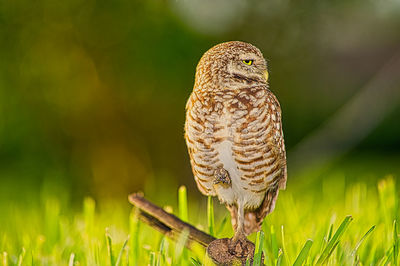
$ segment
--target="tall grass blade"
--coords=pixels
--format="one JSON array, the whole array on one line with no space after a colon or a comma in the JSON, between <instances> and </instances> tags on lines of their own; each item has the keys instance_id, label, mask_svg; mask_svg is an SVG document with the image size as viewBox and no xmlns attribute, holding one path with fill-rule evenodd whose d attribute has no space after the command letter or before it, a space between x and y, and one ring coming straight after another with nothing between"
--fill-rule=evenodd
<instances>
[{"instance_id":1,"label":"tall grass blade","mask_svg":"<svg viewBox=\"0 0 400 266\"><path fill-rule=\"evenodd\" d=\"M265 233L261 230L257 232L256 239L255 249L254 260L254 264L252 265L256 266L261 265L262 258L263 252L264 234Z\"/></svg>"},{"instance_id":2,"label":"tall grass blade","mask_svg":"<svg viewBox=\"0 0 400 266\"><path fill-rule=\"evenodd\" d=\"M200 262L198 259L191 257L190 261L192 265L197 266L202 266L201 260Z\"/></svg>"},{"instance_id":3,"label":"tall grass blade","mask_svg":"<svg viewBox=\"0 0 400 266\"><path fill-rule=\"evenodd\" d=\"M331 247L329 254L328 252L327 258L324 262L324 264L327 260L332 254L338 245L339 244L339 240L338 242L335 242L335 243L332 248Z\"/></svg>"},{"instance_id":4,"label":"tall grass blade","mask_svg":"<svg viewBox=\"0 0 400 266\"><path fill-rule=\"evenodd\" d=\"M294 263L293 266L302 266L305 261L307 257L313 243L314 242L310 239L308 239L301 250Z\"/></svg>"},{"instance_id":5,"label":"tall grass blade","mask_svg":"<svg viewBox=\"0 0 400 266\"><path fill-rule=\"evenodd\" d=\"M60 222L60 203L58 199L53 197L47 196L45 200L45 207L44 205L45 212L44 219L45 227L45 231L46 241L44 242L44 246L48 246L47 247L55 245L60 238L61 227Z\"/></svg>"},{"instance_id":6,"label":"tall grass blade","mask_svg":"<svg viewBox=\"0 0 400 266\"><path fill-rule=\"evenodd\" d=\"M30 254L31 256L31 266L34 266L35 265L35 261L33 252L32 250Z\"/></svg>"},{"instance_id":7,"label":"tall grass blade","mask_svg":"<svg viewBox=\"0 0 400 266\"><path fill-rule=\"evenodd\" d=\"M278 259L276 261L276 266L278 266L282 265L282 263L283 253L281 249L279 249L278 255Z\"/></svg>"},{"instance_id":8,"label":"tall grass blade","mask_svg":"<svg viewBox=\"0 0 400 266\"><path fill-rule=\"evenodd\" d=\"M357 243L354 249L351 254L351 256L355 256L359 248L364 241L374 230L376 226L375 225L371 227Z\"/></svg>"},{"instance_id":9,"label":"tall grass blade","mask_svg":"<svg viewBox=\"0 0 400 266\"><path fill-rule=\"evenodd\" d=\"M156 256L155 252L150 252L150 258L149 265L154 266L156 266Z\"/></svg>"},{"instance_id":10,"label":"tall grass blade","mask_svg":"<svg viewBox=\"0 0 400 266\"><path fill-rule=\"evenodd\" d=\"M175 247L175 264L179 264L182 260L188 261L183 258L185 255L184 251L186 251L185 248L186 241L188 240L189 235L189 231L187 230L183 230L179 236ZM187 256L187 253L186 254Z\"/></svg>"},{"instance_id":11,"label":"tall grass blade","mask_svg":"<svg viewBox=\"0 0 400 266\"><path fill-rule=\"evenodd\" d=\"M23 265L22 263L25 257L26 251L24 247L23 247L20 254L18 258L17 266L21 266Z\"/></svg>"},{"instance_id":12,"label":"tall grass blade","mask_svg":"<svg viewBox=\"0 0 400 266\"><path fill-rule=\"evenodd\" d=\"M339 242L339 241L343 234L346 230L353 218L351 216L347 216L343 221L331 239L330 239L322 253L317 262L318 265L324 263L329 257Z\"/></svg>"},{"instance_id":13,"label":"tall grass blade","mask_svg":"<svg viewBox=\"0 0 400 266\"><path fill-rule=\"evenodd\" d=\"M168 242L166 240L165 235L160 242L159 252L161 256L161 261L162 259L163 264L165 264L167 256L167 254Z\"/></svg>"},{"instance_id":14,"label":"tall grass blade","mask_svg":"<svg viewBox=\"0 0 400 266\"><path fill-rule=\"evenodd\" d=\"M282 224L281 228L281 232L282 244L283 255L285 258L287 265L291 265L291 262L289 256L287 252L285 240L284 233L284 227Z\"/></svg>"},{"instance_id":15,"label":"tall grass blade","mask_svg":"<svg viewBox=\"0 0 400 266\"><path fill-rule=\"evenodd\" d=\"M73 266L75 261L75 254L73 253L71 253L68 264L68 266Z\"/></svg>"},{"instance_id":16,"label":"tall grass blade","mask_svg":"<svg viewBox=\"0 0 400 266\"><path fill-rule=\"evenodd\" d=\"M179 218L184 221L187 222L188 220L188 213L187 194L187 190L185 186L180 186L178 192L178 198L179 214Z\"/></svg>"},{"instance_id":17,"label":"tall grass blade","mask_svg":"<svg viewBox=\"0 0 400 266\"><path fill-rule=\"evenodd\" d=\"M159 253L155 254L157 255L156 258L156 266L160 266L161 264L161 254Z\"/></svg>"},{"instance_id":18,"label":"tall grass blade","mask_svg":"<svg viewBox=\"0 0 400 266\"><path fill-rule=\"evenodd\" d=\"M93 235L94 229L94 224L95 208L95 204L96 206L94 199L90 198L91 197L87 197L84 199L83 206L83 213L85 224L85 226L86 232L89 237Z\"/></svg>"},{"instance_id":19,"label":"tall grass blade","mask_svg":"<svg viewBox=\"0 0 400 266\"><path fill-rule=\"evenodd\" d=\"M8 253L4 251L2 255L3 255L2 258L2 260L3 266L8 266Z\"/></svg>"},{"instance_id":20,"label":"tall grass blade","mask_svg":"<svg viewBox=\"0 0 400 266\"><path fill-rule=\"evenodd\" d=\"M215 226L214 217L213 197L212 196L208 196L207 203L207 208L208 226L208 230L210 235L215 236L215 232L214 230Z\"/></svg>"},{"instance_id":21,"label":"tall grass blade","mask_svg":"<svg viewBox=\"0 0 400 266\"><path fill-rule=\"evenodd\" d=\"M222 232L228 220L228 216L226 214L223 219L219 226L217 231L216 231L215 235L212 236L216 236L216 237L220 235L221 235Z\"/></svg>"},{"instance_id":22,"label":"tall grass blade","mask_svg":"<svg viewBox=\"0 0 400 266\"><path fill-rule=\"evenodd\" d=\"M393 261L393 265L398 265L398 260L399 244L399 240L398 229L397 222L398 221L394 220L393 227Z\"/></svg>"},{"instance_id":23,"label":"tall grass blade","mask_svg":"<svg viewBox=\"0 0 400 266\"><path fill-rule=\"evenodd\" d=\"M129 218L129 247L129 265L133 266L138 264L139 254L140 251L139 246L139 221L138 217L139 211L137 208L133 208L131 211Z\"/></svg>"},{"instance_id":24,"label":"tall grass blade","mask_svg":"<svg viewBox=\"0 0 400 266\"><path fill-rule=\"evenodd\" d=\"M119 266L121 262L123 253L125 250L128 242L129 240L129 236L124 242L122 247L119 253L116 261L115 266Z\"/></svg>"},{"instance_id":25,"label":"tall grass blade","mask_svg":"<svg viewBox=\"0 0 400 266\"><path fill-rule=\"evenodd\" d=\"M327 242L331 239L333 231L333 224L331 224L329 230L327 240Z\"/></svg>"},{"instance_id":26,"label":"tall grass blade","mask_svg":"<svg viewBox=\"0 0 400 266\"><path fill-rule=\"evenodd\" d=\"M327 244L331 238L333 233L333 224L331 223L329 227L329 229L326 236L323 238L322 245L321 244L319 252L322 253L322 251L326 248Z\"/></svg>"},{"instance_id":27,"label":"tall grass blade","mask_svg":"<svg viewBox=\"0 0 400 266\"><path fill-rule=\"evenodd\" d=\"M178 196L179 216L182 221L188 222L188 213L187 194L187 190L185 186L181 186L179 187ZM188 252L186 249L182 248L182 252L181 257L183 257L179 259L183 259L186 263L188 260Z\"/></svg>"},{"instance_id":28,"label":"tall grass blade","mask_svg":"<svg viewBox=\"0 0 400 266\"><path fill-rule=\"evenodd\" d=\"M106 232L105 234L106 238L106 242L107 248L109 259L110 265L113 266L115 265L113 254L112 247L112 240L110 234L109 236L108 228L106 228Z\"/></svg>"},{"instance_id":29,"label":"tall grass blade","mask_svg":"<svg viewBox=\"0 0 400 266\"><path fill-rule=\"evenodd\" d=\"M273 256L273 258L275 261L278 257L279 248L278 246L276 234L273 225L271 225L270 230L271 234L270 239L271 237L271 248Z\"/></svg>"},{"instance_id":30,"label":"tall grass blade","mask_svg":"<svg viewBox=\"0 0 400 266\"><path fill-rule=\"evenodd\" d=\"M384 219L387 227L391 226L394 218L396 218L398 210L398 197L397 197L395 181L393 176L389 175L383 179L378 182L378 191L380 203L380 207L381 215Z\"/></svg>"},{"instance_id":31,"label":"tall grass blade","mask_svg":"<svg viewBox=\"0 0 400 266\"><path fill-rule=\"evenodd\" d=\"M391 246L386 252L383 258L379 261L378 265L382 266L386 266L391 264L393 253L393 246Z\"/></svg>"}]
</instances>

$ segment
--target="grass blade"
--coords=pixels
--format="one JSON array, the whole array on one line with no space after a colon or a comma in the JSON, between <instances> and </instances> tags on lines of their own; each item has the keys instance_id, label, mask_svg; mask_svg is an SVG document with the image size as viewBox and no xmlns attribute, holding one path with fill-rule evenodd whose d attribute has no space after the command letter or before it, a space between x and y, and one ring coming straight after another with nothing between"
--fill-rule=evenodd
<instances>
[{"instance_id":1,"label":"grass blade","mask_svg":"<svg viewBox=\"0 0 400 266\"><path fill-rule=\"evenodd\" d=\"M111 237L108 232L108 228L106 228L106 235L105 233L106 239L107 249L110 261L110 265L113 266L115 265L114 260L112 248L112 241Z\"/></svg>"},{"instance_id":2,"label":"grass blade","mask_svg":"<svg viewBox=\"0 0 400 266\"><path fill-rule=\"evenodd\" d=\"M68 264L68 266L73 266L75 261L74 262L75 258L75 254L73 253L71 253Z\"/></svg>"},{"instance_id":3,"label":"grass blade","mask_svg":"<svg viewBox=\"0 0 400 266\"><path fill-rule=\"evenodd\" d=\"M273 258L275 261L278 257L279 248L278 246L276 234L273 225L271 225L271 230L270 228L271 234L271 248L273 256Z\"/></svg>"},{"instance_id":4,"label":"grass blade","mask_svg":"<svg viewBox=\"0 0 400 266\"><path fill-rule=\"evenodd\" d=\"M327 240L327 242L331 239L333 231L333 224L331 224L329 230Z\"/></svg>"},{"instance_id":5,"label":"grass blade","mask_svg":"<svg viewBox=\"0 0 400 266\"><path fill-rule=\"evenodd\" d=\"M290 259L287 252L285 240L284 233L284 227L282 224L281 228L281 232L282 244L283 256L285 257L287 265L291 265Z\"/></svg>"},{"instance_id":6,"label":"grass blade","mask_svg":"<svg viewBox=\"0 0 400 266\"><path fill-rule=\"evenodd\" d=\"M186 251L185 248L186 241L188 240L189 235L189 231L187 230L183 230L179 236L175 247L175 263L178 264L183 261L187 261L188 260L184 257L187 256L187 252L184 251Z\"/></svg>"},{"instance_id":7,"label":"grass blade","mask_svg":"<svg viewBox=\"0 0 400 266\"><path fill-rule=\"evenodd\" d=\"M256 266L261 265L262 256L263 252L264 234L265 233L261 230L257 232L255 248L254 260L254 264L252 265Z\"/></svg>"},{"instance_id":8,"label":"grass blade","mask_svg":"<svg viewBox=\"0 0 400 266\"><path fill-rule=\"evenodd\" d=\"M166 249L165 246L166 240L166 236L163 236L160 242L159 249L160 254L166 255L165 254Z\"/></svg>"},{"instance_id":9,"label":"grass blade","mask_svg":"<svg viewBox=\"0 0 400 266\"><path fill-rule=\"evenodd\" d=\"M395 220L394 219L393 228L393 257L392 255L393 261L393 265L398 265L398 261L399 243L399 238L397 225L397 221Z\"/></svg>"},{"instance_id":10,"label":"grass blade","mask_svg":"<svg viewBox=\"0 0 400 266\"><path fill-rule=\"evenodd\" d=\"M325 262L327 260L334 250L339 242L339 241L343 234L346 230L353 218L351 216L347 216L343 221L331 239L330 239L322 253L317 262L317 264L321 264Z\"/></svg>"},{"instance_id":11,"label":"grass blade","mask_svg":"<svg viewBox=\"0 0 400 266\"><path fill-rule=\"evenodd\" d=\"M156 266L156 256L155 252L150 252L150 258L149 265L154 266Z\"/></svg>"},{"instance_id":12,"label":"grass blade","mask_svg":"<svg viewBox=\"0 0 400 266\"><path fill-rule=\"evenodd\" d=\"M22 266L22 263L25 257L26 251L24 247L23 247L20 254L18 258L17 266Z\"/></svg>"},{"instance_id":13,"label":"grass blade","mask_svg":"<svg viewBox=\"0 0 400 266\"><path fill-rule=\"evenodd\" d=\"M131 211L129 218L129 265L136 265L138 262L140 248L139 250L139 218L138 220L139 211L137 208L133 208Z\"/></svg>"},{"instance_id":14,"label":"grass blade","mask_svg":"<svg viewBox=\"0 0 400 266\"><path fill-rule=\"evenodd\" d=\"M179 214L179 218L184 221L187 222L188 222L188 213L187 194L187 190L185 186L180 186L178 192L178 198ZM182 250L182 254L180 254L179 259L183 259L185 262L189 259L187 250L185 249L184 248L184 243L186 242L183 242ZM184 232L183 231L181 235L183 235Z\"/></svg>"},{"instance_id":15,"label":"grass blade","mask_svg":"<svg viewBox=\"0 0 400 266\"><path fill-rule=\"evenodd\" d=\"M8 253L4 251L3 253L2 260L3 266L8 266Z\"/></svg>"},{"instance_id":16,"label":"grass blade","mask_svg":"<svg viewBox=\"0 0 400 266\"><path fill-rule=\"evenodd\" d=\"M281 249L279 249L278 255L278 259L276 261L276 266L281 266L282 264L283 253Z\"/></svg>"},{"instance_id":17,"label":"grass blade","mask_svg":"<svg viewBox=\"0 0 400 266\"><path fill-rule=\"evenodd\" d=\"M214 213L213 200L212 196L208 196L207 204L207 208L208 226L208 230L210 235L214 236L214 230L215 226L214 219Z\"/></svg>"},{"instance_id":18,"label":"grass blade","mask_svg":"<svg viewBox=\"0 0 400 266\"><path fill-rule=\"evenodd\" d=\"M383 179L378 182L378 195L379 195L381 215L384 219L387 227L392 226L394 217L396 217L397 213L398 205L398 197L396 193L396 185L393 176L389 175Z\"/></svg>"},{"instance_id":19,"label":"grass blade","mask_svg":"<svg viewBox=\"0 0 400 266\"><path fill-rule=\"evenodd\" d=\"M187 190L185 186L180 186L178 192L178 196L179 214L179 218L187 223L188 219L187 194Z\"/></svg>"},{"instance_id":20,"label":"grass blade","mask_svg":"<svg viewBox=\"0 0 400 266\"><path fill-rule=\"evenodd\" d=\"M313 243L314 242L310 239L308 239L301 250L294 263L293 266L301 266L305 261L307 257L311 247Z\"/></svg>"},{"instance_id":21,"label":"grass blade","mask_svg":"<svg viewBox=\"0 0 400 266\"><path fill-rule=\"evenodd\" d=\"M160 266L161 264L162 257L160 253L155 254L157 255L156 258L156 266Z\"/></svg>"},{"instance_id":22,"label":"grass blade","mask_svg":"<svg viewBox=\"0 0 400 266\"><path fill-rule=\"evenodd\" d=\"M115 265L116 266L120 265L122 257L122 255L125 249L129 239L129 236L124 242L122 247L117 258Z\"/></svg>"},{"instance_id":23,"label":"grass blade","mask_svg":"<svg viewBox=\"0 0 400 266\"><path fill-rule=\"evenodd\" d=\"M331 223L329 227L329 229L326 236L324 238L322 242L322 246L321 244L319 252L322 253L322 251L326 248L327 244L331 238L332 237L333 229L333 224Z\"/></svg>"},{"instance_id":24,"label":"grass blade","mask_svg":"<svg viewBox=\"0 0 400 266\"><path fill-rule=\"evenodd\" d=\"M202 266L201 262L197 259L192 257L191 258L190 260L192 265L197 266Z\"/></svg>"},{"instance_id":25,"label":"grass blade","mask_svg":"<svg viewBox=\"0 0 400 266\"><path fill-rule=\"evenodd\" d=\"M372 233L376 226L375 225L371 227L357 243L353 251L352 250L351 256L355 256L359 248L364 241L367 237L369 235Z\"/></svg>"},{"instance_id":26,"label":"grass blade","mask_svg":"<svg viewBox=\"0 0 400 266\"><path fill-rule=\"evenodd\" d=\"M328 254L327 259L325 261L329 258L338 245L339 243L340 242L335 242L335 243L332 248Z\"/></svg>"},{"instance_id":27,"label":"grass blade","mask_svg":"<svg viewBox=\"0 0 400 266\"><path fill-rule=\"evenodd\" d=\"M92 236L94 231L94 220L96 204L93 198L87 197L86 197L83 202L83 213L85 224L86 233L90 236Z\"/></svg>"},{"instance_id":28,"label":"grass blade","mask_svg":"<svg viewBox=\"0 0 400 266\"><path fill-rule=\"evenodd\" d=\"M164 236L161 241L160 243L159 250L160 256L161 254L162 265L165 265L166 259L167 261L168 247L168 243L165 236Z\"/></svg>"},{"instance_id":29,"label":"grass blade","mask_svg":"<svg viewBox=\"0 0 400 266\"><path fill-rule=\"evenodd\" d=\"M217 231L216 232L214 236L219 236L222 232L228 220L228 216L225 216L219 226Z\"/></svg>"}]
</instances>

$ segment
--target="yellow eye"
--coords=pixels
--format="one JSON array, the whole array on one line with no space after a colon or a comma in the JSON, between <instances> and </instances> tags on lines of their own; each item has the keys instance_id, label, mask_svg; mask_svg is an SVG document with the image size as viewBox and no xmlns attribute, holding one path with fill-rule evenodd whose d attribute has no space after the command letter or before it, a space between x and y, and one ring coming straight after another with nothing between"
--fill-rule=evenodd
<instances>
[{"instance_id":1,"label":"yellow eye","mask_svg":"<svg viewBox=\"0 0 400 266\"><path fill-rule=\"evenodd\" d=\"M247 65L252 65L253 64L253 60L243 60L242 62Z\"/></svg>"}]
</instances>

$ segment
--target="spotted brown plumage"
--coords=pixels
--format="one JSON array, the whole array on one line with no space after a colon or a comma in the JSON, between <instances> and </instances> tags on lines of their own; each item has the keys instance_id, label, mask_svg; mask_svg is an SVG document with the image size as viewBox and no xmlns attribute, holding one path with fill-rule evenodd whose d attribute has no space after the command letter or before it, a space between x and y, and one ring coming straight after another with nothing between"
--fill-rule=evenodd
<instances>
[{"instance_id":1,"label":"spotted brown plumage","mask_svg":"<svg viewBox=\"0 0 400 266\"><path fill-rule=\"evenodd\" d=\"M200 60L196 70L195 82L193 90L187 102L186 109L185 137L195 180L200 191L205 195L218 196L219 200L227 206L231 213L233 226L235 230L234 240L245 239L246 235L259 230L264 217L273 210L279 190L285 188L287 176L286 163L286 156L282 131L281 110L278 100L269 89L266 76L267 65L259 49L248 43L234 41L219 44L207 51Z\"/></svg>"}]
</instances>

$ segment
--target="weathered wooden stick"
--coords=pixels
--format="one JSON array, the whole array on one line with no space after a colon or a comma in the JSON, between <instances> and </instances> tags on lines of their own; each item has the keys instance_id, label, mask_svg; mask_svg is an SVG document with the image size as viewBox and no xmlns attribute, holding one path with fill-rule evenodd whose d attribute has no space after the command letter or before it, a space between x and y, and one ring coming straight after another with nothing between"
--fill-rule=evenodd
<instances>
[{"instance_id":1,"label":"weathered wooden stick","mask_svg":"<svg viewBox=\"0 0 400 266\"><path fill-rule=\"evenodd\" d=\"M197 242L206 248L213 240L217 239L212 236L179 219L179 218L172 214L168 213L161 208L145 199L141 194L137 193L132 193L128 198L130 203L139 209L139 218L144 222L164 234L171 239L176 240L179 235L182 231L187 230L189 234L189 240Z\"/></svg>"}]
</instances>

